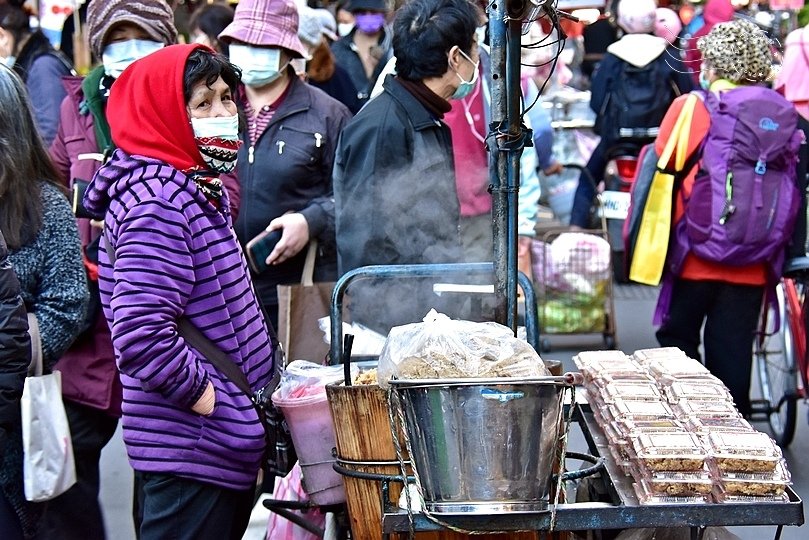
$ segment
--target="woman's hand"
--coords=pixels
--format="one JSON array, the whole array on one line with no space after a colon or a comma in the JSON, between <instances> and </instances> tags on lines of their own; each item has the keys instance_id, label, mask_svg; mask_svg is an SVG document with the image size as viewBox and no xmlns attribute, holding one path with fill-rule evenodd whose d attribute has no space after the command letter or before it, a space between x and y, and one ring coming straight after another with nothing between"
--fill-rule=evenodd
<instances>
[{"instance_id":1,"label":"woman's hand","mask_svg":"<svg viewBox=\"0 0 809 540\"><path fill-rule=\"evenodd\" d=\"M203 416L209 416L212 414L215 404L215 392L212 383L209 381L202 395L196 403L192 406L192 410L196 413Z\"/></svg>"},{"instance_id":2,"label":"woman's hand","mask_svg":"<svg viewBox=\"0 0 809 540\"><path fill-rule=\"evenodd\" d=\"M299 213L287 213L271 221L266 230L270 231L281 229L283 230L282 237L268 257L266 261L268 265L274 265L282 263L299 253L309 243L309 229L308 224L304 216Z\"/></svg>"}]
</instances>

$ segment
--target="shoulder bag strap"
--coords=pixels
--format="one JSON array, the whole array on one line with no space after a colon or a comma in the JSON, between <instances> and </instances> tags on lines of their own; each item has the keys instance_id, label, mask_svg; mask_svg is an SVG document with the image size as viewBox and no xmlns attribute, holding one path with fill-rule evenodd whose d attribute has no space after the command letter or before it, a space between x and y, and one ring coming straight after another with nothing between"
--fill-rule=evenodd
<instances>
[{"instance_id":1,"label":"shoulder bag strap","mask_svg":"<svg viewBox=\"0 0 809 540\"><path fill-rule=\"evenodd\" d=\"M314 239L309 242L308 250L303 268L301 283L304 286L313 286L313 279L318 243L316 239Z\"/></svg>"},{"instance_id":2,"label":"shoulder bag strap","mask_svg":"<svg viewBox=\"0 0 809 540\"><path fill-rule=\"evenodd\" d=\"M243 392L253 400L253 392L245 375L229 357L185 317L180 317L177 322L179 335L181 336L229 379ZM114 266L116 259L115 250L112 246L105 229L102 236L110 261Z\"/></svg>"},{"instance_id":3,"label":"shoulder bag strap","mask_svg":"<svg viewBox=\"0 0 809 540\"><path fill-rule=\"evenodd\" d=\"M37 316L33 313L28 313L27 315L29 330L28 330L31 341L31 345L32 359L28 369L28 376L42 376L44 367L41 338Z\"/></svg>"}]
</instances>

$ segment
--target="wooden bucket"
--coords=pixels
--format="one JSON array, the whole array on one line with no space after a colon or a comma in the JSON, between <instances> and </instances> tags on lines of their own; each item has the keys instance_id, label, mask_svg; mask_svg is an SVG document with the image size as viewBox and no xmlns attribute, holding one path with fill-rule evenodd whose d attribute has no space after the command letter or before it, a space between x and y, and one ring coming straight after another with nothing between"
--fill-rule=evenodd
<instances>
[{"instance_id":1,"label":"wooden bucket","mask_svg":"<svg viewBox=\"0 0 809 540\"><path fill-rule=\"evenodd\" d=\"M330 385L326 388L335 428L335 435L338 458L344 467L360 472L395 475L401 475L390 426L387 395L378 385L363 385L347 387L340 385ZM344 476L346 496L352 537L358 540L377 540L382 537L381 519L383 510L379 482L365 480ZM415 534L419 540L450 540L471 539L477 537L448 531ZM539 538L538 533L486 534L486 540L535 540ZM394 481L390 486L391 501L398 501L402 486ZM349 461L378 463L374 465L361 465L345 463ZM404 445L404 436L400 431L398 440ZM407 538L406 533L392 536L401 539ZM403 459L408 459L405 448Z\"/></svg>"}]
</instances>

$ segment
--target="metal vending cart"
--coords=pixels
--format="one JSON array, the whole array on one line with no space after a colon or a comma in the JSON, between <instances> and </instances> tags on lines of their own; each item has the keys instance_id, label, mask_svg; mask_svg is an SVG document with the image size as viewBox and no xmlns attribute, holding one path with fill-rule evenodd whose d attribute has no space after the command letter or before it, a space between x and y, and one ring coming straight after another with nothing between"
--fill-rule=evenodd
<instances>
[{"instance_id":1,"label":"metal vending cart","mask_svg":"<svg viewBox=\"0 0 809 540\"><path fill-rule=\"evenodd\" d=\"M411 538L421 532L456 533L467 535L537 531L543 535L530 537L554 538L553 531L585 530L597 533L601 530L650 527L690 527L692 540L700 539L708 525L776 525L776 539L785 525L800 525L804 522L802 501L787 487L788 502L773 504L668 504L640 505L633 491L630 479L623 475L608 450L606 439L588 404L572 399L564 407L565 436L560 439L559 465L552 477L556 494L561 493L562 482L593 475L601 496L582 503L564 502L552 495L547 508L535 511L512 511L505 504L499 511L457 511L438 514L413 508L409 494L407 509L400 509L397 503L399 487L415 481L419 471L406 465L400 445L393 404L397 391L379 396L377 413L384 415L379 425L386 426L388 415L396 449L394 461L350 461L339 456L333 468L345 476L378 483L382 539L409 533ZM494 273L495 320L517 333L518 311L517 287L528 279L517 271L517 202L520 154L531 141L531 133L522 126L520 88L520 39L523 21L532 21L543 11L558 28L558 18L563 15L545 0L506 0L487 4L492 70L492 120L487 140L490 152L490 179L493 200L494 262L468 265L422 265L365 267L346 274L336 284L332 299L331 328L331 361L336 364L344 359L342 327L342 298L349 281L364 277L383 277L432 276L446 272ZM579 428L586 439L589 454L566 453L565 438L571 426ZM435 399L431 415L438 416L448 409L459 410L459 416L475 417L474 412L466 408L467 401L444 402ZM517 391L486 396L491 409L522 396ZM539 328L526 316L529 342L537 349ZM390 466L399 474L358 471L358 466ZM566 458L591 464L582 470L565 472ZM532 287L525 285L527 316L535 300ZM532 433L515 442L524 442L540 434ZM456 384L440 380L438 386ZM454 476L453 470L448 468L444 474ZM367 410L362 413L371 416L375 411ZM415 454L407 449L413 463ZM484 475L478 475L479 481L485 483Z\"/></svg>"}]
</instances>

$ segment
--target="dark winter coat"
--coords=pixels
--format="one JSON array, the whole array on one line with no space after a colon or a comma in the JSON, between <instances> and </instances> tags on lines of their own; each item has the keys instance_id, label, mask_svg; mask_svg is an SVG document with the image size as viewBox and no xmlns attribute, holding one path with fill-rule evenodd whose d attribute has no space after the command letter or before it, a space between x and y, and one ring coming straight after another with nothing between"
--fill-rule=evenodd
<instances>
[{"instance_id":1,"label":"dark winter coat","mask_svg":"<svg viewBox=\"0 0 809 540\"><path fill-rule=\"evenodd\" d=\"M463 253L459 231L460 207L457 195L450 128L434 116L391 75L384 81L384 92L370 101L346 127L341 137L335 162L334 179L338 257L338 268L341 274L365 265L444 263L463 262ZM352 293L352 319L385 333L393 326L421 320L432 306L443 311L429 281L412 280L405 284L403 279L392 288L390 281L362 289Z\"/></svg>"},{"instance_id":2,"label":"dark winter coat","mask_svg":"<svg viewBox=\"0 0 809 540\"><path fill-rule=\"evenodd\" d=\"M13 68L25 83L29 93L36 123L40 134L48 145L52 142L56 134L58 126L60 105L66 94L61 82L62 77L69 75L71 71L71 64L64 55L53 49L48 40L40 31L33 33L20 52Z\"/></svg>"},{"instance_id":3,"label":"dark winter coat","mask_svg":"<svg viewBox=\"0 0 809 540\"><path fill-rule=\"evenodd\" d=\"M367 102L376 83L385 66L392 56L392 42L391 31L385 27L379 43L379 61L370 79L367 75L353 41L356 28L347 35L332 44L332 51L339 66L346 70L357 92L357 96L362 105Z\"/></svg>"},{"instance_id":4,"label":"dark winter coat","mask_svg":"<svg viewBox=\"0 0 809 540\"><path fill-rule=\"evenodd\" d=\"M346 107L320 90L312 87L293 76L287 95L253 148L247 133L243 133L244 143L239 151L237 170L243 204L234 227L239 241L244 245L267 227L272 220L288 212L299 212L306 218L310 235L319 241L319 252L315 272L315 281L331 281L335 279L336 258L334 232L334 204L331 177L337 140L341 131L352 115ZM304 248L300 253L281 264L273 266L253 279L264 304L277 304L276 285L286 283L300 283L306 251Z\"/></svg>"}]
</instances>

